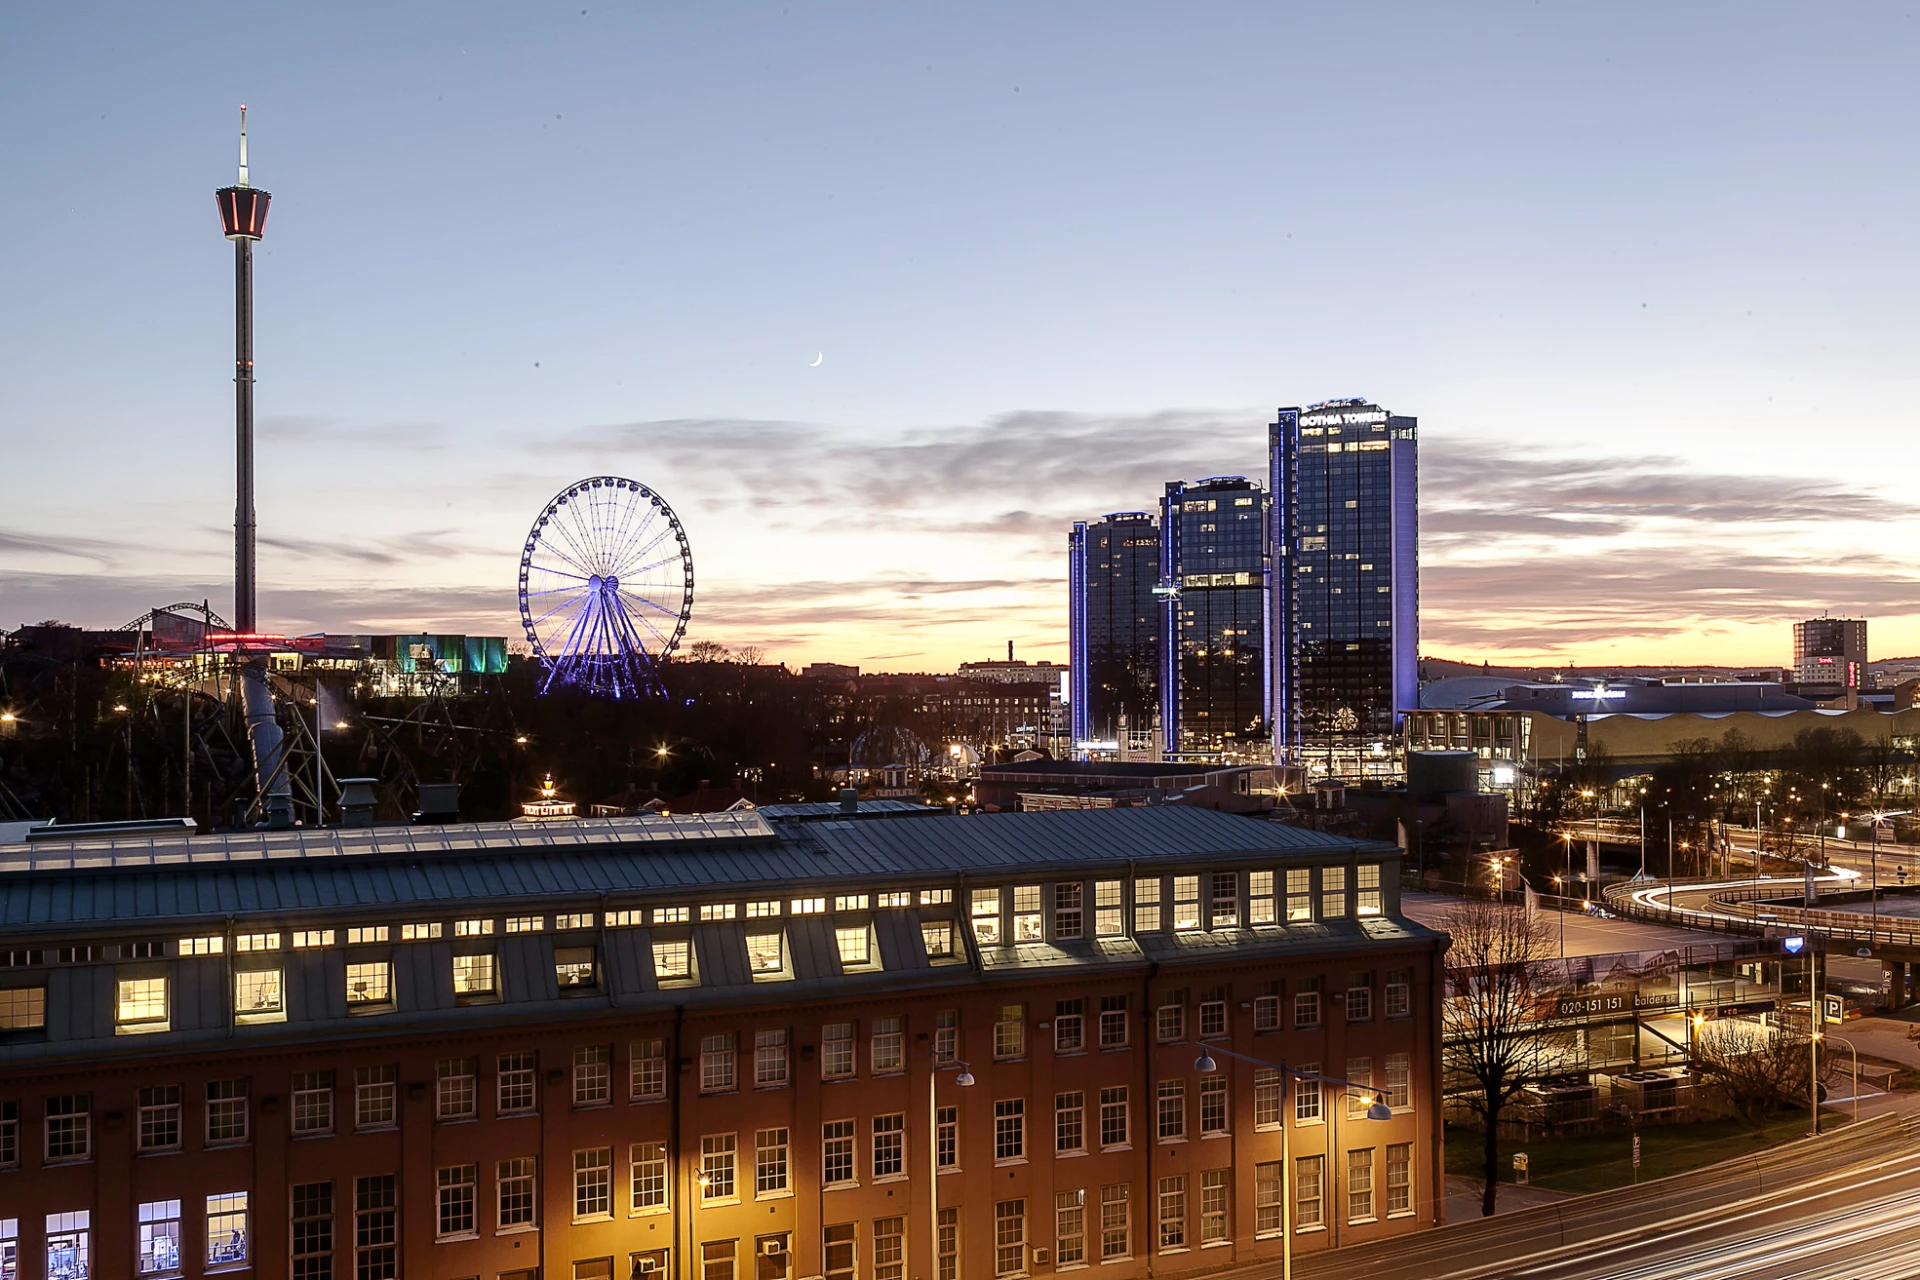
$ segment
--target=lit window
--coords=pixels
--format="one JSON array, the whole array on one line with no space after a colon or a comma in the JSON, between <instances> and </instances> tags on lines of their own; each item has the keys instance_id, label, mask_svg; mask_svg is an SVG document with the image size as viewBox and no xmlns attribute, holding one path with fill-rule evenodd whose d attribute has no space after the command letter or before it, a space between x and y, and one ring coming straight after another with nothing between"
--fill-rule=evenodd
<instances>
[{"instance_id":1,"label":"lit window","mask_svg":"<svg viewBox=\"0 0 1920 1280\"><path fill-rule=\"evenodd\" d=\"M555 948L554 956L556 983L560 990L587 988L595 986L597 980L595 950L591 947Z\"/></svg>"},{"instance_id":2,"label":"lit window","mask_svg":"<svg viewBox=\"0 0 1920 1280\"><path fill-rule=\"evenodd\" d=\"M139 1204L137 1212L139 1257L137 1266L140 1276L177 1274L182 1268L180 1250L181 1200L176 1199ZM10 1232L0 1232L0 1277L13 1280L15 1257L11 1248Z\"/></svg>"},{"instance_id":3,"label":"lit window","mask_svg":"<svg viewBox=\"0 0 1920 1280\"><path fill-rule=\"evenodd\" d=\"M496 957L491 953L475 954L456 954L453 958L453 981L454 991L457 996L490 995L496 990Z\"/></svg>"},{"instance_id":4,"label":"lit window","mask_svg":"<svg viewBox=\"0 0 1920 1280\"><path fill-rule=\"evenodd\" d=\"M1286 870L1286 895L1287 913L1286 918L1288 923L1311 922L1314 918L1311 889L1311 870L1306 868L1294 868Z\"/></svg>"},{"instance_id":5,"label":"lit window","mask_svg":"<svg viewBox=\"0 0 1920 1280\"><path fill-rule=\"evenodd\" d=\"M491 936L494 932L494 921L490 919L476 919L455 921L455 937L468 937Z\"/></svg>"},{"instance_id":6,"label":"lit window","mask_svg":"<svg viewBox=\"0 0 1920 1280\"><path fill-rule=\"evenodd\" d=\"M918 902L923 906L934 905L951 905L953 900L953 891L950 887L939 889L924 889L919 892Z\"/></svg>"},{"instance_id":7,"label":"lit window","mask_svg":"<svg viewBox=\"0 0 1920 1280\"><path fill-rule=\"evenodd\" d=\"M843 966L865 966L871 962L871 936L869 928L865 925L852 927L835 927L835 938L839 957Z\"/></svg>"},{"instance_id":8,"label":"lit window","mask_svg":"<svg viewBox=\"0 0 1920 1280\"><path fill-rule=\"evenodd\" d=\"M209 1267L240 1264L247 1260L249 1227L248 1194L244 1191L206 1196L206 1227L207 1263Z\"/></svg>"},{"instance_id":9,"label":"lit window","mask_svg":"<svg viewBox=\"0 0 1920 1280\"><path fill-rule=\"evenodd\" d=\"M346 965L348 1007L372 1007L392 1003L391 963L382 961Z\"/></svg>"},{"instance_id":10,"label":"lit window","mask_svg":"<svg viewBox=\"0 0 1920 1280\"><path fill-rule=\"evenodd\" d=\"M1356 868L1356 913L1361 916L1378 916L1384 913L1381 886L1381 866L1377 864L1362 864Z\"/></svg>"},{"instance_id":11,"label":"lit window","mask_svg":"<svg viewBox=\"0 0 1920 1280\"><path fill-rule=\"evenodd\" d=\"M606 912L605 919L606 925L611 928L618 928L637 927L644 924L644 911L637 909L612 911Z\"/></svg>"},{"instance_id":12,"label":"lit window","mask_svg":"<svg viewBox=\"0 0 1920 1280\"><path fill-rule=\"evenodd\" d=\"M86 1280L91 1274L91 1234L89 1209L71 1212L47 1214L45 1219L46 1235L46 1259L45 1276L59 1280Z\"/></svg>"},{"instance_id":13,"label":"lit window","mask_svg":"<svg viewBox=\"0 0 1920 1280\"><path fill-rule=\"evenodd\" d=\"M297 949L304 949L331 946L335 943L335 930L311 930L295 931L292 936L292 946Z\"/></svg>"},{"instance_id":14,"label":"lit window","mask_svg":"<svg viewBox=\"0 0 1920 1280\"><path fill-rule=\"evenodd\" d=\"M283 1013L282 992L282 971L276 967L271 969L241 970L235 972L235 1014L241 1016L259 1016Z\"/></svg>"},{"instance_id":15,"label":"lit window","mask_svg":"<svg viewBox=\"0 0 1920 1280\"><path fill-rule=\"evenodd\" d=\"M737 915L737 904L730 903L704 904L700 905L700 919L704 922L715 922L735 919Z\"/></svg>"},{"instance_id":16,"label":"lit window","mask_svg":"<svg viewBox=\"0 0 1920 1280\"><path fill-rule=\"evenodd\" d=\"M421 941L438 939L443 936L443 926L441 922L432 922L428 923L404 924L401 927L401 941Z\"/></svg>"},{"instance_id":17,"label":"lit window","mask_svg":"<svg viewBox=\"0 0 1920 1280\"><path fill-rule=\"evenodd\" d=\"M865 894L835 896L835 911L865 910L869 909L869 895Z\"/></svg>"},{"instance_id":18,"label":"lit window","mask_svg":"<svg viewBox=\"0 0 1920 1280\"><path fill-rule=\"evenodd\" d=\"M390 935L389 926L382 925L370 927L354 927L348 929L348 944L353 945L388 942Z\"/></svg>"},{"instance_id":19,"label":"lit window","mask_svg":"<svg viewBox=\"0 0 1920 1280\"><path fill-rule=\"evenodd\" d=\"M997 1006L994 1029L994 1055L996 1059L1005 1060L1023 1057L1025 1053L1024 1005L1019 1004Z\"/></svg>"},{"instance_id":20,"label":"lit window","mask_svg":"<svg viewBox=\"0 0 1920 1280\"><path fill-rule=\"evenodd\" d=\"M1161 928L1161 897L1162 885L1160 879L1141 879L1135 881L1134 892L1135 932L1155 932Z\"/></svg>"},{"instance_id":21,"label":"lit window","mask_svg":"<svg viewBox=\"0 0 1920 1280\"><path fill-rule=\"evenodd\" d=\"M746 904L746 914L748 918L762 918L777 917L780 913L780 903L776 901L751 901Z\"/></svg>"},{"instance_id":22,"label":"lit window","mask_svg":"<svg viewBox=\"0 0 1920 1280\"><path fill-rule=\"evenodd\" d=\"M1095 885L1095 930L1097 938L1124 936L1123 901L1123 881L1097 881Z\"/></svg>"},{"instance_id":23,"label":"lit window","mask_svg":"<svg viewBox=\"0 0 1920 1280\"><path fill-rule=\"evenodd\" d=\"M1277 919L1275 912L1274 873L1270 871L1253 871L1248 873L1248 925L1268 925L1276 923Z\"/></svg>"},{"instance_id":24,"label":"lit window","mask_svg":"<svg viewBox=\"0 0 1920 1280\"><path fill-rule=\"evenodd\" d=\"M653 965L656 979L660 981L690 981L693 975L690 943L686 939L676 940L655 940L652 944Z\"/></svg>"},{"instance_id":25,"label":"lit window","mask_svg":"<svg viewBox=\"0 0 1920 1280\"><path fill-rule=\"evenodd\" d=\"M977 943L984 946L995 946L999 944L1001 936L1000 894L998 889L973 889L971 893L970 913Z\"/></svg>"},{"instance_id":26,"label":"lit window","mask_svg":"<svg viewBox=\"0 0 1920 1280\"><path fill-rule=\"evenodd\" d=\"M922 922L921 930L926 953L929 960L936 960L952 958L954 954L953 926L950 922L941 921L937 922Z\"/></svg>"},{"instance_id":27,"label":"lit window","mask_svg":"<svg viewBox=\"0 0 1920 1280\"><path fill-rule=\"evenodd\" d=\"M148 978L122 979L117 980L116 1023L121 1029L164 1029L168 1019L167 980L164 976Z\"/></svg>"},{"instance_id":28,"label":"lit window","mask_svg":"<svg viewBox=\"0 0 1920 1280\"><path fill-rule=\"evenodd\" d=\"M789 905L790 913L796 915L825 913L825 897L812 897L791 900Z\"/></svg>"},{"instance_id":29,"label":"lit window","mask_svg":"<svg viewBox=\"0 0 1920 1280\"><path fill-rule=\"evenodd\" d=\"M570 930L593 929L595 917L593 912L559 914L555 917L554 926L556 930Z\"/></svg>"},{"instance_id":30,"label":"lit window","mask_svg":"<svg viewBox=\"0 0 1920 1280\"><path fill-rule=\"evenodd\" d=\"M544 917L536 916L529 917L516 917L508 918L506 922L506 932L510 934L543 931L545 926Z\"/></svg>"},{"instance_id":31,"label":"lit window","mask_svg":"<svg viewBox=\"0 0 1920 1280\"><path fill-rule=\"evenodd\" d=\"M776 974L784 971L784 936L781 932L748 933L746 942L750 971L754 974Z\"/></svg>"},{"instance_id":32,"label":"lit window","mask_svg":"<svg viewBox=\"0 0 1920 1280\"><path fill-rule=\"evenodd\" d=\"M1013 939L1016 943L1044 941L1044 934L1041 911L1041 890L1039 885L1017 886L1013 889Z\"/></svg>"},{"instance_id":33,"label":"lit window","mask_svg":"<svg viewBox=\"0 0 1920 1280\"><path fill-rule=\"evenodd\" d=\"M279 950L281 945L281 934L275 933L240 934L235 937L235 950L241 953Z\"/></svg>"},{"instance_id":34,"label":"lit window","mask_svg":"<svg viewBox=\"0 0 1920 1280\"><path fill-rule=\"evenodd\" d=\"M684 906L655 908L653 912L653 923L657 925L687 923L690 918L689 908Z\"/></svg>"},{"instance_id":35,"label":"lit window","mask_svg":"<svg viewBox=\"0 0 1920 1280\"><path fill-rule=\"evenodd\" d=\"M876 895L877 905L881 908L904 908L912 905L912 894L907 891L890 891Z\"/></svg>"},{"instance_id":36,"label":"lit window","mask_svg":"<svg viewBox=\"0 0 1920 1280\"><path fill-rule=\"evenodd\" d=\"M1238 885L1238 874L1231 872L1217 872L1211 874L1211 923L1214 928L1237 927L1239 920Z\"/></svg>"},{"instance_id":37,"label":"lit window","mask_svg":"<svg viewBox=\"0 0 1920 1280\"><path fill-rule=\"evenodd\" d=\"M1068 883L1055 883L1055 939L1071 940L1081 938L1084 931L1084 916L1083 907L1084 885L1078 882Z\"/></svg>"},{"instance_id":38,"label":"lit window","mask_svg":"<svg viewBox=\"0 0 1920 1280\"><path fill-rule=\"evenodd\" d=\"M0 990L0 1030L38 1029L45 1026L45 988L36 986Z\"/></svg>"},{"instance_id":39,"label":"lit window","mask_svg":"<svg viewBox=\"0 0 1920 1280\"><path fill-rule=\"evenodd\" d=\"M178 946L178 955L183 957L215 955L223 954L225 950L225 940L223 936L214 935L188 938L180 938Z\"/></svg>"},{"instance_id":40,"label":"lit window","mask_svg":"<svg viewBox=\"0 0 1920 1280\"><path fill-rule=\"evenodd\" d=\"M1336 920L1347 916L1346 868L1339 866L1321 867L1321 919Z\"/></svg>"},{"instance_id":41,"label":"lit window","mask_svg":"<svg viewBox=\"0 0 1920 1280\"><path fill-rule=\"evenodd\" d=\"M1174 881L1174 913L1173 926L1176 931L1195 931L1201 928L1198 876L1175 876Z\"/></svg>"}]
</instances>

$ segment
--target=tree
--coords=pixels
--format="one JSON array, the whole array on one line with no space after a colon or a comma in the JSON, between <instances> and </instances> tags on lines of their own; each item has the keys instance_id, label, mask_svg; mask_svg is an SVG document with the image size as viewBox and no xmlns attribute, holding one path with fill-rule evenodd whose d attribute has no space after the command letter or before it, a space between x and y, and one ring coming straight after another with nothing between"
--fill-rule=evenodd
<instances>
[{"instance_id":1,"label":"tree","mask_svg":"<svg viewBox=\"0 0 1920 1280\"><path fill-rule=\"evenodd\" d=\"M1553 931L1544 919L1521 908L1488 901L1468 901L1451 909L1445 923L1453 942L1446 956L1447 995L1443 1003L1444 1060L1450 1079L1462 1085L1467 1104L1480 1118L1484 1128L1483 1216L1495 1213L1498 1171L1498 1126L1502 1113L1531 1085L1547 1073L1552 1059L1540 1004L1545 995L1533 989L1531 966L1554 953Z\"/></svg>"},{"instance_id":2,"label":"tree","mask_svg":"<svg viewBox=\"0 0 1920 1280\"><path fill-rule=\"evenodd\" d=\"M1697 1026L1691 1058L1702 1077L1718 1084L1741 1119L1758 1131L1772 1111L1782 1106L1797 1106L1808 1099L1812 1057L1806 1033L1798 1029L1765 1026L1740 1019L1718 1019ZM1821 1056L1822 1084L1831 1067L1829 1058Z\"/></svg>"}]
</instances>

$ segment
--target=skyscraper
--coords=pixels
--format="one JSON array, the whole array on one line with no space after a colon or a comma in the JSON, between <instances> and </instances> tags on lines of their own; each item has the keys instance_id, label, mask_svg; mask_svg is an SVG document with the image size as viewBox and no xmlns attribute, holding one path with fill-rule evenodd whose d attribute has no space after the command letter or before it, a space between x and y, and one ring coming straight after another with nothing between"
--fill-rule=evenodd
<instances>
[{"instance_id":1,"label":"skyscraper","mask_svg":"<svg viewBox=\"0 0 1920 1280\"><path fill-rule=\"evenodd\" d=\"M1388 771L1399 711L1413 707L1417 692L1418 618L1416 418L1397 416L1361 398L1280 410L1270 429L1271 486L1277 508L1272 524L1273 713L1275 754L1343 776Z\"/></svg>"},{"instance_id":2,"label":"skyscraper","mask_svg":"<svg viewBox=\"0 0 1920 1280\"><path fill-rule=\"evenodd\" d=\"M1097 522L1076 522L1070 535L1070 663L1071 735L1076 749L1085 742L1114 740L1123 751L1122 728L1131 734L1151 727L1159 704L1161 611L1154 590L1160 579L1159 531L1150 512L1112 512Z\"/></svg>"},{"instance_id":3,"label":"skyscraper","mask_svg":"<svg viewBox=\"0 0 1920 1280\"><path fill-rule=\"evenodd\" d=\"M1860 689L1867 660L1867 620L1823 617L1794 623L1794 679L1799 684L1835 685L1846 689Z\"/></svg>"},{"instance_id":4,"label":"skyscraper","mask_svg":"<svg viewBox=\"0 0 1920 1280\"><path fill-rule=\"evenodd\" d=\"M1161 713L1165 751L1184 759L1264 759L1270 749L1267 636L1267 496L1258 484L1240 476L1219 476L1191 483L1173 481L1166 486L1161 513L1161 587L1162 600Z\"/></svg>"}]
</instances>

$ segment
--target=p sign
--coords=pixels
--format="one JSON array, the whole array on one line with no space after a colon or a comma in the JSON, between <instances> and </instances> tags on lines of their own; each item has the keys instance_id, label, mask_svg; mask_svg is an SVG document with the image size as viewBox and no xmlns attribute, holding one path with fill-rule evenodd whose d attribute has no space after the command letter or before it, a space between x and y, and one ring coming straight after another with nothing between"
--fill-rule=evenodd
<instances>
[{"instance_id":1,"label":"p sign","mask_svg":"<svg viewBox=\"0 0 1920 1280\"><path fill-rule=\"evenodd\" d=\"M1804 936L1794 935L1783 938L1783 946L1787 954L1796 956L1800 954L1806 945L1806 940Z\"/></svg>"}]
</instances>

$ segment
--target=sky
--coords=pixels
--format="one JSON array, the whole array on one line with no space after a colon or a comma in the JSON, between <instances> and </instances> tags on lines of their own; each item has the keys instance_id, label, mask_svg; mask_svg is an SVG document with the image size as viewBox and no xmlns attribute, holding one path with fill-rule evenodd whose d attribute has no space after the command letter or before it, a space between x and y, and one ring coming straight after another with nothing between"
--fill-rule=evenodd
<instances>
[{"instance_id":1,"label":"sky","mask_svg":"<svg viewBox=\"0 0 1920 1280\"><path fill-rule=\"evenodd\" d=\"M0 5L0 628L47 618L110 627L177 599L231 603L233 262L210 193L234 180L238 103L248 103L253 182L275 197L256 261L261 624L268 631L519 633L516 566L530 526L552 495L587 475L629 476L663 494L686 527L698 578L689 638L760 647L770 659L923 671L1001 655L1065 658L1065 537L1073 519L1153 506L1168 479L1263 472L1274 408L1359 395L1420 420L1422 651L1472 661L1789 663L1791 620L1824 612L1870 617L1873 657L1920 653L1920 446L1914 442L1920 29L1912 5L1624 4L550 4Z\"/></svg>"}]
</instances>

